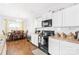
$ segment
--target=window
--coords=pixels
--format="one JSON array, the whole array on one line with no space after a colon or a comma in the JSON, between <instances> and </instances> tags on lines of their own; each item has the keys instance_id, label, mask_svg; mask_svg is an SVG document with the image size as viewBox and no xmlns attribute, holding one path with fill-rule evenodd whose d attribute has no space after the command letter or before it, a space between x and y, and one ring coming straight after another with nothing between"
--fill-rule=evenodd
<instances>
[{"instance_id":1,"label":"window","mask_svg":"<svg viewBox=\"0 0 79 59\"><path fill-rule=\"evenodd\" d=\"M20 30L22 28L21 23L21 21L8 21L8 29L11 30Z\"/></svg>"}]
</instances>

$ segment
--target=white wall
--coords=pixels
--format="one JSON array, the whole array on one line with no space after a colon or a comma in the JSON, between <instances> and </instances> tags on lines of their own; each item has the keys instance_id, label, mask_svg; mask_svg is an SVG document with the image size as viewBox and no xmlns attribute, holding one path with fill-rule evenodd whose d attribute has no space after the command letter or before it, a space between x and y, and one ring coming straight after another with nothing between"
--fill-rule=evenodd
<instances>
[{"instance_id":1,"label":"white wall","mask_svg":"<svg viewBox=\"0 0 79 59\"><path fill-rule=\"evenodd\" d=\"M35 32L36 23L34 22L36 22L35 19L36 18L31 17L30 19L28 18L29 19L24 19L24 30L27 31L28 31L28 35L30 35Z\"/></svg>"},{"instance_id":2,"label":"white wall","mask_svg":"<svg viewBox=\"0 0 79 59\"><path fill-rule=\"evenodd\" d=\"M2 30L6 29L4 28L4 24L3 20L4 22L4 17L0 16L0 34L4 34L2 32Z\"/></svg>"}]
</instances>

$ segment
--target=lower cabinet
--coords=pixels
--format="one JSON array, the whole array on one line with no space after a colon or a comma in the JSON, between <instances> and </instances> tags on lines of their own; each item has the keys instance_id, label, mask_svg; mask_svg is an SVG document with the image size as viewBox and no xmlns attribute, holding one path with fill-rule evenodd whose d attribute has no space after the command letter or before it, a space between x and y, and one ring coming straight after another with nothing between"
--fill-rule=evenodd
<instances>
[{"instance_id":1,"label":"lower cabinet","mask_svg":"<svg viewBox=\"0 0 79 59\"><path fill-rule=\"evenodd\" d=\"M52 55L79 55L79 44L68 42L67 41L54 39L50 37L49 40L49 53Z\"/></svg>"},{"instance_id":2,"label":"lower cabinet","mask_svg":"<svg viewBox=\"0 0 79 59\"><path fill-rule=\"evenodd\" d=\"M75 51L74 50L75 46L74 48L73 44L69 43L70 42L61 41L60 46L60 54L63 55L70 55L74 54Z\"/></svg>"},{"instance_id":3,"label":"lower cabinet","mask_svg":"<svg viewBox=\"0 0 79 59\"><path fill-rule=\"evenodd\" d=\"M53 39L50 37L49 38L49 46L48 50L50 54L57 55L59 55L59 40Z\"/></svg>"},{"instance_id":4,"label":"lower cabinet","mask_svg":"<svg viewBox=\"0 0 79 59\"><path fill-rule=\"evenodd\" d=\"M77 55L78 54L79 56L79 44L68 42L64 41L60 41L60 55Z\"/></svg>"},{"instance_id":5,"label":"lower cabinet","mask_svg":"<svg viewBox=\"0 0 79 59\"><path fill-rule=\"evenodd\" d=\"M32 45L33 44L37 46L38 46L38 34L33 34L31 38Z\"/></svg>"}]
</instances>

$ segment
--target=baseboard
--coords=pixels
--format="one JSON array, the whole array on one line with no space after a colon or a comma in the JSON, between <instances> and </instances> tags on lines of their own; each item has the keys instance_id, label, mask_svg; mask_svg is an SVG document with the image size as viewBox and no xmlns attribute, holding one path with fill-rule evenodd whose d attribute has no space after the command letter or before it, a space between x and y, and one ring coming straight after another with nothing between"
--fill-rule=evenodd
<instances>
[{"instance_id":1,"label":"baseboard","mask_svg":"<svg viewBox=\"0 0 79 59\"><path fill-rule=\"evenodd\" d=\"M35 45L31 42L32 41L26 40L34 46L38 48L39 47Z\"/></svg>"}]
</instances>

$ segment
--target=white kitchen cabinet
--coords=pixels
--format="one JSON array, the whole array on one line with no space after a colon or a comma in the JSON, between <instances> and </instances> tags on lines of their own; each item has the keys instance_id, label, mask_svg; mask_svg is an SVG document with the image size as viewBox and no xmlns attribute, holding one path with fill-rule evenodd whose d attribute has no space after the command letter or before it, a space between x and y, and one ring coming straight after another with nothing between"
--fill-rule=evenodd
<instances>
[{"instance_id":1,"label":"white kitchen cabinet","mask_svg":"<svg viewBox=\"0 0 79 59\"><path fill-rule=\"evenodd\" d=\"M38 34L33 34L31 40L31 41L34 45L38 46Z\"/></svg>"},{"instance_id":2,"label":"white kitchen cabinet","mask_svg":"<svg viewBox=\"0 0 79 59\"><path fill-rule=\"evenodd\" d=\"M75 44L75 54L79 55L79 44Z\"/></svg>"},{"instance_id":3,"label":"white kitchen cabinet","mask_svg":"<svg viewBox=\"0 0 79 59\"><path fill-rule=\"evenodd\" d=\"M53 39L50 37L49 38L49 45L47 46L49 46L48 50L51 55L59 55L59 40Z\"/></svg>"},{"instance_id":4,"label":"white kitchen cabinet","mask_svg":"<svg viewBox=\"0 0 79 59\"><path fill-rule=\"evenodd\" d=\"M52 16L53 22L52 20L53 26L57 26L57 24L58 16L57 18L58 14L57 11L55 14L54 12Z\"/></svg>"},{"instance_id":5,"label":"white kitchen cabinet","mask_svg":"<svg viewBox=\"0 0 79 59\"><path fill-rule=\"evenodd\" d=\"M42 18L38 18L40 19L37 19L37 28L43 27L42 26Z\"/></svg>"},{"instance_id":6,"label":"white kitchen cabinet","mask_svg":"<svg viewBox=\"0 0 79 59\"><path fill-rule=\"evenodd\" d=\"M35 43L34 43L37 47L38 45L38 35L35 35Z\"/></svg>"},{"instance_id":7,"label":"white kitchen cabinet","mask_svg":"<svg viewBox=\"0 0 79 59\"><path fill-rule=\"evenodd\" d=\"M52 19L52 13L48 13L45 15L46 19L46 20L51 19Z\"/></svg>"},{"instance_id":8,"label":"white kitchen cabinet","mask_svg":"<svg viewBox=\"0 0 79 59\"><path fill-rule=\"evenodd\" d=\"M48 50L51 55L79 55L79 44L70 42L64 40L60 40L49 37L49 50Z\"/></svg>"},{"instance_id":9,"label":"white kitchen cabinet","mask_svg":"<svg viewBox=\"0 0 79 59\"><path fill-rule=\"evenodd\" d=\"M35 42L35 36L33 35L31 35L31 41L33 45Z\"/></svg>"},{"instance_id":10,"label":"white kitchen cabinet","mask_svg":"<svg viewBox=\"0 0 79 59\"><path fill-rule=\"evenodd\" d=\"M65 41L60 41L60 55L77 55L78 54L79 56L79 44L69 42Z\"/></svg>"},{"instance_id":11,"label":"white kitchen cabinet","mask_svg":"<svg viewBox=\"0 0 79 59\"><path fill-rule=\"evenodd\" d=\"M74 47L73 44L72 44L69 42L64 41L60 41L60 55L70 55L74 54L75 51L73 47Z\"/></svg>"},{"instance_id":12,"label":"white kitchen cabinet","mask_svg":"<svg viewBox=\"0 0 79 59\"><path fill-rule=\"evenodd\" d=\"M63 15L62 17L62 11L58 11L58 12L53 13L52 17L53 21L52 22L54 27L62 26L62 19Z\"/></svg>"},{"instance_id":13,"label":"white kitchen cabinet","mask_svg":"<svg viewBox=\"0 0 79 59\"><path fill-rule=\"evenodd\" d=\"M79 5L75 5L75 6L70 7L64 10L63 11L63 25L66 26L79 26Z\"/></svg>"}]
</instances>

